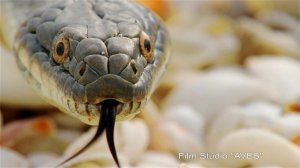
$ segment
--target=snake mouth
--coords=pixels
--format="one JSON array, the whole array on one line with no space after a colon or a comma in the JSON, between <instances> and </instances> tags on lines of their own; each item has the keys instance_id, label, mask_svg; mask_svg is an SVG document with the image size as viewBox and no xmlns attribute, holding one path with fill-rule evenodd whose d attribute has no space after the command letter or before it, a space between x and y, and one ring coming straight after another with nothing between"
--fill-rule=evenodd
<instances>
[{"instance_id":1,"label":"snake mouth","mask_svg":"<svg viewBox=\"0 0 300 168\"><path fill-rule=\"evenodd\" d=\"M116 115L120 114L123 108L126 104L126 103L118 101L119 100L111 99L107 99L102 101L101 102L96 104L95 106L97 107L100 114L101 115L102 115L102 111L106 104L110 104L115 106L116 108Z\"/></svg>"},{"instance_id":2,"label":"snake mouth","mask_svg":"<svg viewBox=\"0 0 300 168\"><path fill-rule=\"evenodd\" d=\"M83 103L77 102L71 99L65 101L67 109L63 109L66 107L62 107L62 110L66 110L68 113L77 118L81 121L89 125L91 125L96 126L100 124L98 122L101 117L104 106L108 102L115 102L116 110L116 121L122 121L124 120L133 118L136 114L140 112L138 109L142 107L145 102L146 101L136 102L132 101L124 102L120 101L117 99L104 99L99 102L95 104L93 103Z\"/></svg>"}]
</instances>

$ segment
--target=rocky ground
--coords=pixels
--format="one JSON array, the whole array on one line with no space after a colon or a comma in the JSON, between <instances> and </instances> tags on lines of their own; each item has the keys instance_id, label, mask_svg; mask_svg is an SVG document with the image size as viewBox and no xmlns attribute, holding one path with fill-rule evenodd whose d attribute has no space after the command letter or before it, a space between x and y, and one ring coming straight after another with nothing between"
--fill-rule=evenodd
<instances>
[{"instance_id":1,"label":"rocky ground","mask_svg":"<svg viewBox=\"0 0 300 168\"><path fill-rule=\"evenodd\" d=\"M136 118L116 124L115 141L120 161L123 167L143 167L147 168L166 167L194 168L211 167L300 167L300 49L300 40L299 1L294 0L280 1L173 1L159 1L160 5L140 0L148 5L164 18L170 34L172 43L172 58L167 71L160 85L153 95L152 99ZM26 108L14 108L5 104L1 107L0 124L1 134L0 167L52 167L68 156L74 153L88 142L95 132L95 128L90 128L76 120L50 107L46 107L30 109ZM98 167L111 167L115 166L107 146L105 136L102 136L96 144L63 166L75 168Z\"/></svg>"}]
</instances>

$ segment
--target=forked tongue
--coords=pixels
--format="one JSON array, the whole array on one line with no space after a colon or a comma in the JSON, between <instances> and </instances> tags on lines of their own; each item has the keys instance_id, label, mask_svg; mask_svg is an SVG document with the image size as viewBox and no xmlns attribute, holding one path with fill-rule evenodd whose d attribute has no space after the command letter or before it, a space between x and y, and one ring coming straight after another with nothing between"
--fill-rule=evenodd
<instances>
[{"instance_id":1,"label":"forked tongue","mask_svg":"<svg viewBox=\"0 0 300 168\"><path fill-rule=\"evenodd\" d=\"M114 160L118 167L120 167L120 166L114 142L114 132L115 120L117 112L117 108L118 102L114 100L106 100L101 103L102 108L101 109L101 115L99 121L98 127L96 133L90 141L82 148L74 154L67 159L65 160L56 167L58 167L69 161L77 156L83 152L89 147L101 136L105 129L106 129L106 135L107 141L109 148Z\"/></svg>"}]
</instances>

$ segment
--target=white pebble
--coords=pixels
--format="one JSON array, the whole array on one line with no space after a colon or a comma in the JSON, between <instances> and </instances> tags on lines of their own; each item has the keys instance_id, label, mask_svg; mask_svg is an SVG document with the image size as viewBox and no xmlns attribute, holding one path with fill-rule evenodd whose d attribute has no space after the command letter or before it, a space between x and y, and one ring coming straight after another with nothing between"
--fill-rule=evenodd
<instances>
[{"instance_id":1,"label":"white pebble","mask_svg":"<svg viewBox=\"0 0 300 168\"><path fill-rule=\"evenodd\" d=\"M300 167L300 151L298 147L287 140L278 135L266 130L258 129L243 129L229 134L221 140L221 141L218 145L218 151L220 152L229 154L230 156L229 159L225 159L219 160L226 165L232 167L239 167L247 165L258 166L270 165L286 167ZM243 159L241 155L247 155L248 153L248 157ZM233 155L230 155L232 153Z\"/></svg>"},{"instance_id":2,"label":"white pebble","mask_svg":"<svg viewBox=\"0 0 300 168\"><path fill-rule=\"evenodd\" d=\"M148 151L142 155L140 159L138 165L137 163L137 167L170 167L176 167L180 164L179 163L176 159L176 158L169 154L155 151Z\"/></svg>"},{"instance_id":3,"label":"white pebble","mask_svg":"<svg viewBox=\"0 0 300 168\"><path fill-rule=\"evenodd\" d=\"M265 81L269 85L273 86L279 92L280 96L280 100L283 105L288 103L295 102L299 101L300 97L300 80L299 82L300 76L300 62L293 58L288 57L278 56L277 57L265 55L266 56L255 57L251 57L247 59L246 63L246 67L249 72L253 75Z\"/></svg>"},{"instance_id":4,"label":"white pebble","mask_svg":"<svg viewBox=\"0 0 300 168\"><path fill-rule=\"evenodd\" d=\"M10 149L1 147L0 150L0 155L1 159L0 166L2 168L29 168L30 166L29 162L25 157L18 153Z\"/></svg>"},{"instance_id":5,"label":"white pebble","mask_svg":"<svg viewBox=\"0 0 300 168\"><path fill-rule=\"evenodd\" d=\"M43 152L36 152L38 153L33 153L27 156L28 159L31 164L32 167L41 167L48 163L50 163L54 162L59 159L60 156L56 155L58 154Z\"/></svg>"},{"instance_id":6,"label":"white pebble","mask_svg":"<svg viewBox=\"0 0 300 168\"><path fill-rule=\"evenodd\" d=\"M204 137L203 136L203 134L205 122L203 118L200 113L197 112L193 107L179 103L179 105L175 105L175 106L168 109L166 111L164 114L164 116L165 118L176 122L189 131L193 134L200 138Z\"/></svg>"},{"instance_id":7,"label":"white pebble","mask_svg":"<svg viewBox=\"0 0 300 168\"><path fill-rule=\"evenodd\" d=\"M216 145L221 139L229 133L243 128L259 128L272 130L276 128L276 124L280 118L282 112L279 106L266 102L254 102L241 106L233 106L224 111L221 115L216 118L216 120L212 121L211 126L207 134L206 140L208 147L209 151L215 151Z\"/></svg>"},{"instance_id":8,"label":"white pebble","mask_svg":"<svg viewBox=\"0 0 300 168\"><path fill-rule=\"evenodd\" d=\"M211 119L215 117L220 113L227 107L238 103L242 103L249 102L253 100L267 100L276 101L278 98L278 92L269 86L265 83L261 81L244 74L241 70L237 70L223 68L221 69L203 73L198 75L196 79L192 82L188 82L182 81L182 85L178 87L178 89L171 93L165 107L166 109L175 106L179 103L188 105L192 107L204 117L206 121Z\"/></svg>"}]
</instances>

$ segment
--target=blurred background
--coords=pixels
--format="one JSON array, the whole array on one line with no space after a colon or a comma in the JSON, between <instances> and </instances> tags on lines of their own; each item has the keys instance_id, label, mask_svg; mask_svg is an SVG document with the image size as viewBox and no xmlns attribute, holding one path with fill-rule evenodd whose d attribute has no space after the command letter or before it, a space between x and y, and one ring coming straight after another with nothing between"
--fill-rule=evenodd
<instances>
[{"instance_id":1,"label":"blurred background","mask_svg":"<svg viewBox=\"0 0 300 168\"><path fill-rule=\"evenodd\" d=\"M277 167L300 167L300 19L300 1L296 0L197 0L137 0L157 13L165 22L171 38L171 58L168 69L161 82L148 104L137 117L129 121L117 123L115 133L116 148L122 165L126 167L178 167L183 168L218 167ZM73 153L85 145L95 132L95 128L91 128L59 111L42 100L31 90L19 72L14 62L12 50L8 47L10 32L2 27L7 22L0 16L1 61L1 99L0 128L1 132L0 167L46 167ZM69 167L110 167L114 164L103 135L96 144L67 165ZM1 9L1 16L5 15Z\"/></svg>"}]
</instances>

